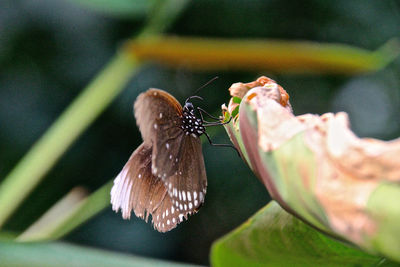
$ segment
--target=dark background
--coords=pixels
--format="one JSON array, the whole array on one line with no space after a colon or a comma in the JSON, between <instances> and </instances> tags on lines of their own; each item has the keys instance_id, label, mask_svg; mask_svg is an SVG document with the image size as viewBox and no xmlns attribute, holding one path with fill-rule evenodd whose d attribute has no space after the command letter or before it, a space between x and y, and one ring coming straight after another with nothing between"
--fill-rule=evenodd
<instances>
[{"instance_id":1,"label":"dark background","mask_svg":"<svg viewBox=\"0 0 400 267\"><path fill-rule=\"evenodd\" d=\"M380 72L360 76L328 75L284 75L273 72L228 71L220 72L193 72L184 68L168 68L155 64L148 65L135 76L124 91L67 152L25 202L19 212L15 214L6 226L7 231L20 231L26 228L56 201L78 184L92 191L115 177L141 139L132 114L132 104L138 94L150 87L162 88L173 94L181 101L214 76L219 75L219 79L200 92L206 100L200 105L216 115L221 105L229 100L227 89L234 82L250 82L262 74L273 78L289 92L295 114L345 111L349 113L353 129L358 135L389 139L400 136L400 68L399 59ZM75 3L80 1L54 0L23 1L1 0L0 5L0 180L2 179L114 54L123 41L140 31L146 20L143 14L122 17L95 10ZM400 33L400 4L396 1L346 1L288 1L208 0L191 2L167 32L174 35L237 38L275 38L289 40L304 40L350 44L363 48L374 50ZM209 184L205 205L198 213L169 233L161 234L153 230L152 226L136 218L126 221L111 211L111 206L65 238L70 242L151 257L206 264L211 243L243 222L269 201L269 195L263 186L231 149L211 147L205 143L203 148ZM230 142L221 126L214 138L214 142L225 143Z\"/></svg>"}]
</instances>

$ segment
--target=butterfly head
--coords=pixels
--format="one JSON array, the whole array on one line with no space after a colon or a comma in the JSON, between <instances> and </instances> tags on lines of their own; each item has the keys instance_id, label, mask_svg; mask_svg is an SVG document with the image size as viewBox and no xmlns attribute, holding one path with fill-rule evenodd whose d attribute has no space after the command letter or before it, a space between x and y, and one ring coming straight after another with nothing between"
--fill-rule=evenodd
<instances>
[{"instance_id":1,"label":"butterfly head","mask_svg":"<svg viewBox=\"0 0 400 267\"><path fill-rule=\"evenodd\" d=\"M194 107L192 103L190 102L186 102L183 108L183 113L193 114L194 116Z\"/></svg>"}]
</instances>

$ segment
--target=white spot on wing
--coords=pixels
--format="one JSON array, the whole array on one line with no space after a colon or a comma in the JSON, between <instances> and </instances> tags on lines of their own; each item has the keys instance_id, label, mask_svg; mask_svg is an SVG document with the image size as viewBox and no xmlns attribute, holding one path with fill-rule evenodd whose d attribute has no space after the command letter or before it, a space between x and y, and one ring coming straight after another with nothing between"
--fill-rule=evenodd
<instances>
[{"instance_id":1,"label":"white spot on wing","mask_svg":"<svg viewBox=\"0 0 400 267\"><path fill-rule=\"evenodd\" d=\"M166 147L168 150L170 146L169 143L166 143Z\"/></svg>"},{"instance_id":2,"label":"white spot on wing","mask_svg":"<svg viewBox=\"0 0 400 267\"><path fill-rule=\"evenodd\" d=\"M160 120L162 118L163 114L161 113L159 114Z\"/></svg>"},{"instance_id":3,"label":"white spot on wing","mask_svg":"<svg viewBox=\"0 0 400 267\"><path fill-rule=\"evenodd\" d=\"M190 191L187 191L187 197L188 201L191 201L191 195Z\"/></svg>"},{"instance_id":4,"label":"white spot on wing","mask_svg":"<svg viewBox=\"0 0 400 267\"><path fill-rule=\"evenodd\" d=\"M193 192L194 198L195 199L197 199L197 192L195 191Z\"/></svg>"},{"instance_id":5,"label":"white spot on wing","mask_svg":"<svg viewBox=\"0 0 400 267\"><path fill-rule=\"evenodd\" d=\"M155 124L153 125L154 129L157 129L159 127L157 126L159 125Z\"/></svg>"}]
</instances>

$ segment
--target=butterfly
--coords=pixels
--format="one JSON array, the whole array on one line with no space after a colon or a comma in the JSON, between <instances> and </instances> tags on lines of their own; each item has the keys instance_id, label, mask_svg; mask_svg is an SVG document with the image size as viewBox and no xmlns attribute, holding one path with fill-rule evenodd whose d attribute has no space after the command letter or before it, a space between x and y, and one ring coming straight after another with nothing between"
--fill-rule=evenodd
<instances>
[{"instance_id":1,"label":"butterfly","mask_svg":"<svg viewBox=\"0 0 400 267\"><path fill-rule=\"evenodd\" d=\"M223 144L213 144L205 130L205 126L212 126L225 124L221 122L208 122L204 121L202 112L216 119L202 109L197 107L201 118L195 116L195 108L189 100L193 98L202 98L198 96L192 96L187 99L183 107L171 94L159 89L151 89L139 95L134 105L134 110L136 121L142 136L143 142L133 153L121 171L115 179L111 192L111 201L113 210L117 212L121 209L123 218L130 219L132 209L136 216L148 221L149 215L151 215L154 228L160 232L166 232L174 228L190 215L196 213L204 202L207 188L207 181L200 136L205 134L211 144L223 146L232 146Z\"/></svg>"}]
</instances>

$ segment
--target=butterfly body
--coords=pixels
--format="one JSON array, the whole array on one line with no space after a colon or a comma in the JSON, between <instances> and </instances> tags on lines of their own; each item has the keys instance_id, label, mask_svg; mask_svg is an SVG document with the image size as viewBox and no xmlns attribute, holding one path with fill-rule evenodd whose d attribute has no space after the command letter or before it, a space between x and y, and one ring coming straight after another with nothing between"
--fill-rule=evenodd
<instances>
[{"instance_id":1,"label":"butterfly body","mask_svg":"<svg viewBox=\"0 0 400 267\"><path fill-rule=\"evenodd\" d=\"M185 132L186 136L187 135L191 134L192 136L197 137L205 133L205 128L201 119L197 118L195 114L194 113L194 108L192 104L193 103L187 102L183 108L183 112L181 129Z\"/></svg>"},{"instance_id":2,"label":"butterfly body","mask_svg":"<svg viewBox=\"0 0 400 267\"><path fill-rule=\"evenodd\" d=\"M207 186L207 182L200 137L205 131L202 120L195 116L193 105L187 100L183 108L173 96L163 90L151 89L139 95L134 105L134 111L136 120L143 138L143 142L135 151L114 181L114 185L111 191L111 202L115 211L122 210L123 218L130 218L131 211L134 210L135 215L147 221L151 213L153 225L159 232L165 232L172 229L191 214L196 213L204 201Z\"/></svg>"}]
</instances>

